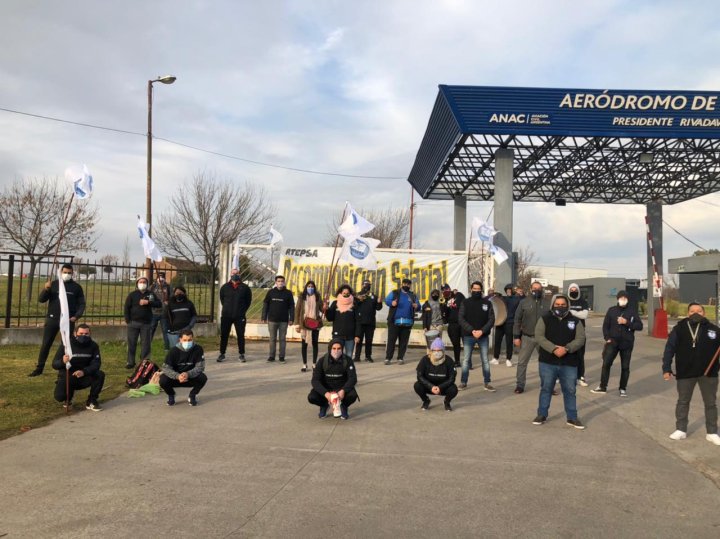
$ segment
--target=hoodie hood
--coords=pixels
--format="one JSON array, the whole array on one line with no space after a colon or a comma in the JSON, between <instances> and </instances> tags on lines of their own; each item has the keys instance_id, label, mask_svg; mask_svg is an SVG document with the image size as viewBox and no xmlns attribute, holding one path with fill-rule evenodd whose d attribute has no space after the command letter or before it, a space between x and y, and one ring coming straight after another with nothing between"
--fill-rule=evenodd
<instances>
[{"instance_id":1,"label":"hoodie hood","mask_svg":"<svg viewBox=\"0 0 720 539\"><path fill-rule=\"evenodd\" d=\"M576 300L580 299L580 288L578 284L576 283L571 283L568 288L568 292L567 297L572 300ZM573 287L577 288L577 293L575 294L571 294L570 289L574 288Z\"/></svg>"},{"instance_id":2,"label":"hoodie hood","mask_svg":"<svg viewBox=\"0 0 720 539\"><path fill-rule=\"evenodd\" d=\"M333 344L337 343L341 345L344 351L344 349L345 341L339 338L334 338L328 343L328 347L327 349L328 355L330 355L331 349Z\"/></svg>"},{"instance_id":3,"label":"hoodie hood","mask_svg":"<svg viewBox=\"0 0 720 539\"><path fill-rule=\"evenodd\" d=\"M563 294L554 294L551 299L550 306L550 312L555 316L554 312L553 311L555 301L559 298L564 298L568 306L568 310L564 316L562 318L566 317L570 313L569 309L570 303L570 301L567 295Z\"/></svg>"}]
</instances>

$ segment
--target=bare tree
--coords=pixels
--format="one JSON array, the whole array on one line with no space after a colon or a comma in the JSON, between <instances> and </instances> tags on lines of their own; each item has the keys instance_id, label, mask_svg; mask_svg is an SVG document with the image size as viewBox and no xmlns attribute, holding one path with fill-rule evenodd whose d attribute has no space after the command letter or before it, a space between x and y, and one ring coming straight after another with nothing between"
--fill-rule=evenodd
<instances>
[{"instance_id":1,"label":"bare tree","mask_svg":"<svg viewBox=\"0 0 720 539\"><path fill-rule=\"evenodd\" d=\"M406 208L388 208L377 210L369 210L361 209L356 211L376 227L364 236L380 240L379 248L389 248L394 249L407 247L409 238L410 211ZM339 212L328 225L327 236L323 245L334 246L337 238L337 230L342 220L342 212ZM338 245L342 245L342 239Z\"/></svg>"},{"instance_id":2,"label":"bare tree","mask_svg":"<svg viewBox=\"0 0 720 539\"><path fill-rule=\"evenodd\" d=\"M122 263L121 280L125 281L130 279L130 271L129 267L130 263L130 253L129 240L127 236L126 236L123 248L122 257Z\"/></svg>"},{"instance_id":3,"label":"bare tree","mask_svg":"<svg viewBox=\"0 0 720 539\"><path fill-rule=\"evenodd\" d=\"M88 201L74 200L71 205L61 242L60 237L61 226L67 210L71 192L69 185L57 179L20 179L5 188L0 195L0 239L3 244L11 248L15 247L30 256L30 267L27 291L27 299L31 298L34 277L37 266L42 260L53 255L58 246L60 252L77 251L92 251L95 240L95 227L98 217L97 208Z\"/></svg>"},{"instance_id":4,"label":"bare tree","mask_svg":"<svg viewBox=\"0 0 720 539\"><path fill-rule=\"evenodd\" d=\"M517 278L517 284L524 289L526 293L528 293L533 280L541 277L539 270L533 266L536 260L536 254L527 247L518 250L517 253L518 254L516 262Z\"/></svg>"},{"instance_id":5,"label":"bare tree","mask_svg":"<svg viewBox=\"0 0 720 539\"><path fill-rule=\"evenodd\" d=\"M156 240L166 254L192 262L203 262L213 269L217 268L221 243L236 241L238 237L245 243L267 241L271 219L276 214L274 206L268 202L265 190L248 183L239 184L226 180L218 179L213 173L199 172L170 198L170 211L162 214L159 220Z\"/></svg>"}]
</instances>

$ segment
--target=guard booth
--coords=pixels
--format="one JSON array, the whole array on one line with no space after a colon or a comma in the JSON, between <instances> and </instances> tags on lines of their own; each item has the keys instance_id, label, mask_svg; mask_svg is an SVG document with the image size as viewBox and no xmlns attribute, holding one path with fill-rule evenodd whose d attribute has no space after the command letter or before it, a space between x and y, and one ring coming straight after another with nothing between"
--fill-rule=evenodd
<instances>
[{"instance_id":1,"label":"guard booth","mask_svg":"<svg viewBox=\"0 0 720 539\"><path fill-rule=\"evenodd\" d=\"M494 201L495 244L507 253L512 253L514 202L547 202L562 206L568 203L641 204L646 206L645 228L638 222L637 233L647 235L647 259L649 334L659 337L667 337L667 319L662 300L662 207L716 192L720 187L720 111L718 107L718 92L688 91L532 88L441 85L408 181L422 198L453 201L455 250L466 248L466 201ZM495 288L512 279L512 259L495 266Z\"/></svg>"},{"instance_id":2,"label":"guard booth","mask_svg":"<svg viewBox=\"0 0 720 539\"><path fill-rule=\"evenodd\" d=\"M707 291L714 295L717 320L720 320L720 306L718 305L720 297L720 254L711 254L707 255L685 257L668 260L668 266L669 272L679 274L682 287L682 280L684 276L705 276L713 281L713 288ZM696 302L704 305L709 298L705 293L694 297L683 298L690 302Z\"/></svg>"}]
</instances>

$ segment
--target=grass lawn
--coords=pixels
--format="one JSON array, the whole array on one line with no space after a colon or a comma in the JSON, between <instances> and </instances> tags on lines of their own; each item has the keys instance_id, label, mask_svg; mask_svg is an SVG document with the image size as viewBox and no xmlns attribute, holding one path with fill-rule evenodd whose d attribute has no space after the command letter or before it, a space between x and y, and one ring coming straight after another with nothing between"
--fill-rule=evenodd
<instances>
[{"instance_id":1,"label":"grass lawn","mask_svg":"<svg viewBox=\"0 0 720 539\"><path fill-rule=\"evenodd\" d=\"M8 345L0 347L0 362L3 367L3 379L0 388L0 440L30 429L43 426L53 419L64 415L65 411L60 403L56 402L53 396L57 372L51 368L51 362L57 349L57 344L53 348L43 375L31 379L27 375L35 367L39 345ZM124 342L100 343L102 362L102 370L106 373L105 385L100 398L101 404L117 397L126 390L125 380L131 371L126 370L127 347ZM89 389L76 391L74 413L93 413L85 411L84 405ZM152 356L157 364L162 365L164 356L162 340L157 339L153 342ZM218 348L217 338L213 337L197 338L206 351L212 351Z\"/></svg>"}]
</instances>

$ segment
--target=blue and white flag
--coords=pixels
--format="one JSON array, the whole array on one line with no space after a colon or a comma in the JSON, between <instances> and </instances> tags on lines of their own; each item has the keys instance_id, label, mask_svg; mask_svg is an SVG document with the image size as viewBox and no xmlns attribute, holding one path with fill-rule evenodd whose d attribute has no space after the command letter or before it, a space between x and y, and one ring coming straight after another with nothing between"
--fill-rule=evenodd
<instances>
[{"instance_id":1,"label":"blue and white flag","mask_svg":"<svg viewBox=\"0 0 720 539\"><path fill-rule=\"evenodd\" d=\"M497 264L501 264L509 258L506 252L501 248L495 245L490 245L489 250L490 254L492 255L494 259Z\"/></svg>"},{"instance_id":2,"label":"blue and white flag","mask_svg":"<svg viewBox=\"0 0 720 539\"><path fill-rule=\"evenodd\" d=\"M357 267L376 271L378 264L374 251L381 241L373 238L356 237L354 238L346 238L340 255L339 260L352 264Z\"/></svg>"},{"instance_id":3,"label":"blue and white flag","mask_svg":"<svg viewBox=\"0 0 720 539\"><path fill-rule=\"evenodd\" d=\"M58 288L58 298L60 303L61 311L59 323L59 328L62 342L64 346L65 354L71 357L73 355L71 346L70 335L70 317L69 308L65 286L65 283L62 278L62 271L61 268L57 270Z\"/></svg>"},{"instance_id":4,"label":"blue and white flag","mask_svg":"<svg viewBox=\"0 0 720 539\"><path fill-rule=\"evenodd\" d=\"M161 262L163 258L158 248L148 233L149 226L140 219L138 219L137 230L142 243L145 257L157 262Z\"/></svg>"},{"instance_id":5,"label":"blue and white flag","mask_svg":"<svg viewBox=\"0 0 720 539\"><path fill-rule=\"evenodd\" d=\"M93 178L85 164L81 165L76 165L69 167L65 170L65 177L72 185L73 192L78 199L85 199L91 196L93 189Z\"/></svg>"},{"instance_id":6,"label":"blue and white flag","mask_svg":"<svg viewBox=\"0 0 720 539\"><path fill-rule=\"evenodd\" d=\"M270 231L271 237L270 242L270 246L272 246L278 243L282 243L284 240L283 236L276 230L274 229L272 225L271 224Z\"/></svg>"},{"instance_id":7,"label":"blue and white flag","mask_svg":"<svg viewBox=\"0 0 720 539\"><path fill-rule=\"evenodd\" d=\"M358 238L374 229L375 225L371 223L357 213L348 202L346 205L345 218L338 229L338 232L346 241Z\"/></svg>"},{"instance_id":8,"label":"blue and white flag","mask_svg":"<svg viewBox=\"0 0 720 539\"><path fill-rule=\"evenodd\" d=\"M234 245L234 251L231 270L232 269L239 269L240 245L240 238L238 237Z\"/></svg>"},{"instance_id":9,"label":"blue and white flag","mask_svg":"<svg viewBox=\"0 0 720 539\"><path fill-rule=\"evenodd\" d=\"M498 233L491 224L476 217L472 220L471 230L473 240L493 244L493 236Z\"/></svg>"}]
</instances>

